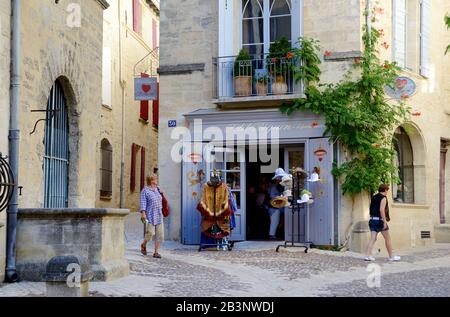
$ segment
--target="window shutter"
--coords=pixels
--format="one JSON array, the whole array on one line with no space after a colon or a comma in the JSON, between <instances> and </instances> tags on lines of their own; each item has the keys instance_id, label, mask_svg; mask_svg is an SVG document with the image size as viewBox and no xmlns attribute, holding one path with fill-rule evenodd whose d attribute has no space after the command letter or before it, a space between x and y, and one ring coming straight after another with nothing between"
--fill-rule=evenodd
<instances>
[{"instance_id":1,"label":"window shutter","mask_svg":"<svg viewBox=\"0 0 450 317\"><path fill-rule=\"evenodd\" d=\"M141 149L141 172L140 187L141 191L142 191L145 185L145 153L145 149L143 146Z\"/></svg>"},{"instance_id":2,"label":"window shutter","mask_svg":"<svg viewBox=\"0 0 450 317\"><path fill-rule=\"evenodd\" d=\"M158 45L157 41L158 35L158 29L157 22L154 18L152 21L152 41L153 49L155 49Z\"/></svg>"},{"instance_id":3,"label":"window shutter","mask_svg":"<svg viewBox=\"0 0 450 317\"><path fill-rule=\"evenodd\" d=\"M111 51L109 47L104 47L103 50L103 54L102 77L102 104L106 106L112 106L112 70Z\"/></svg>"},{"instance_id":4,"label":"window shutter","mask_svg":"<svg viewBox=\"0 0 450 317\"><path fill-rule=\"evenodd\" d=\"M153 126L156 128L160 127L159 126L159 82L157 85L157 99L153 101L153 109L152 118Z\"/></svg>"},{"instance_id":5,"label":"window shutter","mask_svg":"<svg viewBox=\"0 0 450 317\"><path fill-rule=\"evenodd\" d=\"M144 101L140 101L140 118L145 121L147 122L149 119L149 101L147 100L142 100ZM149 77L149 75L144 73L141 73L141 77L145 78Z\"/></svg>"},{"instance_id":6,"label":"window shutter","mask_svg":"<svg viewBox=\"0 0 450 317\"><path fill-rule=\"evenodd\" d=\"M141 22L141 7L140 0L133 0L133 29L136 33L141 34L142 34L141 29L142 31Z\"/></svg>"},{"instance_id":7,"label":"window shutter","mask_svg":"<svg viewBox=\"0 0 450 317\"><path fill-rule=\"evenodd\" d=\"M393 53L393 57L395 62L397 62L398 66L402 68L406 67L406 0L393 0L393 6L394 18L393 22L394 26Z\"/></svg>"},{"instance_id":8,"label":"window shutter","mask_svg":"<svg viewBox=\"0 0 450 317\"><path fill-rule=\"evenodd\" d=\"M420 29L421 35L421 45L420 52L421 50L420 67L420 74L428 79L430 76L430 62L429 58L430 40L430 34L431 36L430 28L431 4L431 0L421 0L421 25Z\"/></svg>"},{"instance_id":9,"label":"window shutter","mask_svg":"<svg viewBox=\"0 0 450 317\"><path fill-rule=\"evenodd\" d=\"M137 146L134 142L132 145L131 157L131 161L130 180L130 191L133 192L135 191L135 185L136 187L135 181L136 183L136 162Z\"/></svg>"}]
</instances>

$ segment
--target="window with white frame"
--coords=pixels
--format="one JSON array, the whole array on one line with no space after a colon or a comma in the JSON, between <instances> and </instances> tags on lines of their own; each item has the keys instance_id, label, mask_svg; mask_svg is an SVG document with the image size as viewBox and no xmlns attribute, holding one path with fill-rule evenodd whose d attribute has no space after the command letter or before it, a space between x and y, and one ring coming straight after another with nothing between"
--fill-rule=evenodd
<instances>
[{"instance_id":1,"label":"window with white frame","mask_svg":"<svg viewBox=\"0 0 450 317\"><path fill-rule=\"evenodd\" d=\"M429 16L430 12L431 4L430 0L393 0L393 58L397 63L399 67L419 73L425 77L429 77L429 62L428 58L429 50L429 28L430 20Z\"/></svg>"},{"instance_id":2,"label":"window with white frame","mask_svg":"<svg viewBox=\"0 0 450 317\"><path fill-rule=\"evenodd\" d=\"M261 55L269 52L270 45L284 36L292 43L292 0L242 0L242 47L246 49L250 55Z\"/></svg>"}]
</instances>

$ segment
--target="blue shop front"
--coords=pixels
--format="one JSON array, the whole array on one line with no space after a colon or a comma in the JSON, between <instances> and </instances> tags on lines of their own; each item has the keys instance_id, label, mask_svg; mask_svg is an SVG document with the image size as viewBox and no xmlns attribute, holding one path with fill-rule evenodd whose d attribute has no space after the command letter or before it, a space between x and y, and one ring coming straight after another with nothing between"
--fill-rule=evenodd
<instances>
[{"instance_id":1,"label":"blue shop front","mask_svg":"<svg viewBox=\"0 0 450 317\"><path fill-rule=\"evenodd\" d=\"M184 115L189 124L190 138L185 139L183 150L182 175L182 243L189 245L196 245L200 243L202 228L202 216L197 207L202 199L202 190L209 180L214 171L219 172L221 180L225 183L236 204L234 213L235 225L229 237L230 241L269 240L270 217L267 211L267 191L277 168L282 168L288 173L292 173L292 168L301 168L309 174L318 171L321 179L316 183L305 182L302 186L313 194L313 203L304 208L297 223L292 227L293 217L289 216L289 207L285 207L276 230L276 237L280 240L304 242L311 242L315 245L337 245L339 241L339 199L337 183L331 173L333 161L339 159L337 147L329 142L329 138L324 135L325 127L323 117L311 113L297 112L288 116L275 109L241 110L223 110L213 108L200 109Z\"/></svg>"}]
</instances>

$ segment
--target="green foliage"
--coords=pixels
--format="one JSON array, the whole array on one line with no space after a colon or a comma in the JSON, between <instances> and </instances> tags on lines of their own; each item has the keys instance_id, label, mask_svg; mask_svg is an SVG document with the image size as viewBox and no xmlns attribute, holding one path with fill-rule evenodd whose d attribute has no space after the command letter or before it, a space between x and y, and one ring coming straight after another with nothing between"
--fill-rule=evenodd
<instances>
[{"instance_id":1,"label":"green foliage","mask_svg":"<svg viewBox=\"0 0 450 317\"><path fill-rule=\"evenodd\" d=\"M396 64L379 60L377 48L381 32L375 29L370 31L364 26L363 40L365 49L362 58L355 61L353 70L349 71L338 84L318 84L320 75L320 60L318 56L319 47L316 41L300 39L303 44L296 53L303 58L304 70L297 70L297 80L303 79L307 85L305 92L306 97L295 100L293 104L285 104L280 108L283 113L291 114L297 110L309 110L316 114L324 114L326 126L325 135L331 135L331 141L340 143L351 158L339 166L334 162L333 175L341 179L343 192L351 196L365 191L371 193L375 192L381 183L390 183L399 179L394 179L396 168L393 163L392 132L395 127L403 123L409 113L409 108L405 106L404 102L391 102L386 98L384 90L385 86L392 86L400 71Z\"/></svg>"},{"instance_id":2,"label":"green foliage","mask_svg":"<svg viewBox=\"0 0 450 317\"><path fill-rule=\"evenodd\" d=\"M450 16L448 15L446 15L444 19L445 23L448 26L446 27L450 29ZM449 44L446 49L445 55L446 54L449 52L450 52L450 44Z\"/></svg>"},{"instance_id":3,"label":"green foliage","mask_svg":"<svg viewBox=\"0 0 450 317\"><path fill-rule=\"evenodd\" d=\"M251 58L249 54L245 49L241 49L234 63L234 76L252 76L252 71Z\"/></svg>"},{"instance_id":4,"label":"green foliage","mask_svg":"<svg viewBox=\"0 0 450 317\"><path fill-rule=\"evenodd\" d=\"M270 45L268 58L285 58L290 51L292 50L291 45L286 37L281 37L281 38Z\"/></svg>"},{"instance_id":5,"label":"green foliage","mask_svg":"<svg viewBox=\"0 0 450 317\"><path fill-rule=\"evenodd\" d=\"M296 62L294 64L294 80L297 82L302 81L310 83L318 83L320 80L320 76L321 72L319 66L321 61L317 54L320 49L319 42L314 39L300 37L298 43L298 48L292 49L295 57L295 61L302 61L302 63Z\"/></svg>"},{"instance_id":6,"label":"green foliage","mask_svg":"<svg viewBox=\"0 0 450 317\"><path fill-rule=\"evenodd\" d=\"M281 37L280 39L271 44L269 49L269 53L267 57L267 65L269 73L273 76L283 76L287 74L292 68L292 58L294 54L290 44L286 37Z\"/></svg>"}]
</instances>

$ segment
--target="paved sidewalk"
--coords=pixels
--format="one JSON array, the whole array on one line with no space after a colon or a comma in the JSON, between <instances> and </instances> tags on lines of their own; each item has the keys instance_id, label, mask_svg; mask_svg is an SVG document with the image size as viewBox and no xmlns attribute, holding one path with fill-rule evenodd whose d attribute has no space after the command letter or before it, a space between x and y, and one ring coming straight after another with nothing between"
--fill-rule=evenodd
<instances>
[{"instance_id":1,"label":"paved sidewalk","mask_svg":"<svg viewBox=\"0 0 450 317\"><path fill-rule=\"evenodd\" d=\"M407 250L398 253L403 257L401 262L391 263L383 256L378 257L375 268L381 271L380 287L369 288L367 282L370 273L367 269L369 263L364 262L362 255L350 252L336 252L313 249L306 255L301 248L280 249L279 253L274 252L278 242L246 242L236 243L233 251L206 251L198 252L197 246L184 246L175 242L165 242L161 251L162 259L154 259L151 255L151 245L148 246L150 256L142 256L139 249L142 226L135 224L127 223L126 256L130 264L131 274L126 277L108 282L95 282L90 284L90 296L147 296L195 297L199 296L218 297L242 297L327 296L450 296L450 244L440 244ZM14 284L0 284L0 296L45 296L45 283L22 282Z\"/></svg>"},{"instance_id":2,"label":"paved sidewalk","mask_svg":"<svg viewBox=\"0 0 450 317\"><path fill-rule=\"evenodd\" d=\"M143 256L138 252L139 240L128 241L126 256L130 263L131 274L127 277L108 282L99 282L91 283L90 292L92 296L167 296L180 297L211 296L220 297L235 296L239 297L258 296L278 297L287 296L450 296L450 245L437 245L402 252L403 261L396 263L389 263L384 257L374 262L380 265L381 279L380 288L368 288L366 281L370 272L366 271L367 265L360 255L348 252L342 253L314 250L306 254L300 249L281 249L279 253L274 252L277 243L253 242L236 243L234 251L206 251L198 252L196 247L183 246L173 242L166 242L162 251L163 259L155 259L150 256ZM37 283L23 282L0 287L0 296L45 296L45 283Z\"/></svg>"}]
</instances>

